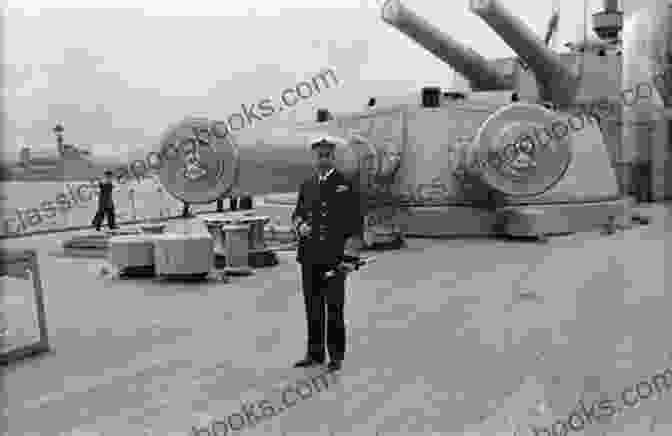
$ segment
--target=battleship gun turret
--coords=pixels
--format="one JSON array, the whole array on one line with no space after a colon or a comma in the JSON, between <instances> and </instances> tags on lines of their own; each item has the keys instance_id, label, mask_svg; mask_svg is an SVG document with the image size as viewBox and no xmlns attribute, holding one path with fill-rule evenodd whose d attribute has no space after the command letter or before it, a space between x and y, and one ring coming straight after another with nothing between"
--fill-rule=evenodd
<instances>
[{"instance_id":1,"label":"battleship gun turret","mask_svg":"<svg viewBox=\"0 0 672 436\"><path fill-rule=\"evenodd\" d=\"M465 46L442 32L422 17L406 7L398 0L386 0L382 10L382 17L384 21L393 26L412 39L467 78L474 90L479 91L512 90L513 86L512 81L502 75L483 57L472 49Z\"/></svg>"},{"instance_id":2,"label":"battleship gun turret","mask_svg":"<svg viewBox=\"0 0 672 436\"><path fill-rule=\"evenodd\" d=\"M498 233L533 235L577 231L603 225L608 226L626 213L601 130L595 123L579 119L568 120L568 109L576 100L581 78L562 63L562 59L531 31L527 25L504 8L499 0L471 0L470 9L495 31L530 69L538 89L538 101L519 101L518 94L528 82L523 80L527 73L521 69L515 70L517 63L504 63L487 60L474 51L449 37L397 0L387 0L382 7L381 18L463 75L470 82L473 92L464 98L456 99L438 89L424 88L422 98L415 102L388 109L380 108L342 118L338 124L346 136L348 131L366 132L370 143L382 142L379 138L388 137L398 144L401 166L389 184L389 189L399 201L396 214L382 211L375 201L370 204L367 226L380 234L392 231L388 225L399 224L406 234L433 235ZM559 111L546 109L540 102L551 102ZM368 189L374 197L382 198L380 191ZM393 123L390 110L399 112Z\"/></svg>"},{"instance_id":3,"label":"battleship gun turret","mask_svg":"<svg viewBox=\"0 0 672 436\"><path fill-rule=\"evenodd\" d=\"M517 62L502 63L488 60L445 34L397 0L386 0L381 11L381 18L463 75L471 84L473 93L459 97L438 88L425 88L418 100L388 107L369 104L363 113L327 115L323 110L304 133L336 136L344 139L344 144L337 144L336 152L339 169L358 182L366 217L364 235L367 244L399 240L402 235L491 234L501 232L516 235L539 235L586 230L602 225L609 226L626 214L626 203L621 197L600 126L587 119L569 119L568 107L575 102L580 78L519 19L507 11L498 0L470 0L471 11L484 20L517 54L531 69L542 101L552 102L560 111L550 110L534 101L519 101L518 94L529 81L521 80L527 73L517 68ZM161 145L170 162L161 169L160 177L169 193L183 201L206 203L233 191L238 179L237 148L230 135L217 135L218 122L196 119L182 123L163 136ZM513 72L499 69L511 65Z\"/></svg>"},{"instance_id":4,"label":"battleship gun turret","mask_svg":"<svg viewBox=\"0 0 672 436\"><path fill-rule=\"evenodd\" d=\"M575 100L579 87L579 78L562 63L558 55L548 48L540 38L519 18L513 15L497 0L471 0L470 9L491 27L516 53L533 71L539 88L541 100L550 101L561 107L571 105Z\"/></svg>"}]
</instances>

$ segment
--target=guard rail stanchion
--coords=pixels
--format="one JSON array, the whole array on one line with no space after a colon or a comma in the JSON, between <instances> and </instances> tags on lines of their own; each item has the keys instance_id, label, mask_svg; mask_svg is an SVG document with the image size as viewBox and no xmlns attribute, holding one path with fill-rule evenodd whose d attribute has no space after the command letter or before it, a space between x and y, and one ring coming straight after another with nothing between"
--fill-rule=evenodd
<instances>
[{"instance_id":1,"label":"guard rail stanchion","mask_svg":"<svg viewBox=\"0 0 672 436\"><path fill-rule=\"evenodd\" d=\"M132 188L130 188L128 193L129 197L129 201L131 206L132 216L132 220L136 220L137 216L135 202L135 190Z\"/></svg>"}]
</instances>

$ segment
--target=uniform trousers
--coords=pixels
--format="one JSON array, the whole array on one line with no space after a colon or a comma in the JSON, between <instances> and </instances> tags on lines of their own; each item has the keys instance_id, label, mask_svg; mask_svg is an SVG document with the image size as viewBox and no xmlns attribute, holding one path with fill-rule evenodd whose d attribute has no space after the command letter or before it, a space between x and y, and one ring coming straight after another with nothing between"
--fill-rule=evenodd
<instances>
[{"instance_id":1,"label":"uniform trousers","mask_svg":"<svg viewBox=\"0 0 672 436\"><path fill-rule=\"evenodd\" d=\"M345 288L346 274L339 273L332 277L326 278L325 273L333 268L326 266L301 263L302 275L302 284L305 306L308 337L308 357L318 361L325 361L325 329L327 347L331 360L342 361L344 357L346 345L346 334L344 318Z\"/></svg>"},{"instance_id":2,"label":"uniform trousers","mask_svg":"<svg viewBox=\"0 0 672 436\"><path fill-rule=\"evenodd\" d=\"M653 202L652 183L652 166L650 162L636 162L633 169L634 176L633 177L634 193L638 202Z\"/></svg>"},{"instance_id":3,"label":"uniform trousers","mask_svg":"<svg viewBox=\"0 0 672 436\"><path fill-rule=\"evenodd\" d=\"M103 221L104 217L107 218L107 222L110 229L116 229L115 220L115 209L107 207L108 208L98 208L98 209L93 219L92 223L95 228L99 231Z\"/></svg>"}]
</instances>

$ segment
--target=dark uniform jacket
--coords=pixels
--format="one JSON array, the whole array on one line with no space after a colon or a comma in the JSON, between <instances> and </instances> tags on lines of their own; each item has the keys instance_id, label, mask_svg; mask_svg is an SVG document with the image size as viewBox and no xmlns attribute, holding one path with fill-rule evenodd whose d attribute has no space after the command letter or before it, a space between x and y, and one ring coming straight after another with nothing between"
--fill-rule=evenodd
<instances>
[{"instance_id":1,"label":"dark uniform jacket","mask_svg":"<svg viewBox=\"0 0 672 436\"><path fill-rule=\"evenodd\" d=\"M111 182L99 182L99 189L100 189L98 201L98 209L113 209L114 207L113 198L112 198L114 186Z\"/></svg>"},{"instance_id":2,"label":"dark uniform jacket","mask_svg":"<svg viewBox=\"0 0 672 436\"><path fill-rule=\"evenodd\" d=\"M361 236L363 229L363 218L361 210L360 196L353 183L348 180L340 171L334 170L325 181L320 183L317 174L301 184L296 207L292 215L292 221L296 224L302 220L311 226L311 234L305 238L300 238L297 255L297 261L304 264L327 265L336 265L341 261L347 238L354 236Z\"/></svg>"}]
</instances>

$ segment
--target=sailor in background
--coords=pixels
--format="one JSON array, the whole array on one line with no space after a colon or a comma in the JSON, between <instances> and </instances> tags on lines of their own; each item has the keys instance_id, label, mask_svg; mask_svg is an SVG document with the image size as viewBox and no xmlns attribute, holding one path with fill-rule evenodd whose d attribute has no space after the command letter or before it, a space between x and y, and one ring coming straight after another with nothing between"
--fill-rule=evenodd
<instances>
[{"instance_id":1,"label":"sailor in background","mask_svg":"<svg viewBox=\"0 0 672 436\"><path fill-rule=\"evenodd\" d=\"M301 265L302 282L307 324L307 351L304 359L296 363L294 367L308 367L325 363L325 326L327 347L330 356L329 371L336 371L341 369L346 347L346 334L344 318L345 288L346 273L338 273L328 278L326 273L341 265L346 248L353 254L357 255L362 246L363 218L360 206L360 197L353 183L334 167L336 139L327 137L314 140L310 146L314 154L315 174L301 184L296 207L292 215L292 221L299 238L297 260Z\"/></svg>"},{"instance_id":2,"label":"sailor in background","mask_svg":"<svg viewBox=\"0 0 672 436\"><path fill-rule=\"evenodd\" d=\"M108 225L110 229L116 229L115 220L115 209L112 195L114 187L112 180L113 176L113 172L109 170L104 171L105 180L99 183L98 209L93 219L92 224L99 232L104 218L106 216Z\"/></svg>"},{"instance_id":3,"label":"sailor in background","mask_svg":"<svg viewBox=\"0 0 672 436\"><path fill-rule=\"evenodd\" d=\"M188 218L193 217L193 216L190 209L190 204L186 202L183 202L182 214L182 218Z\"/></svg>"}]
</instances>

